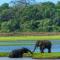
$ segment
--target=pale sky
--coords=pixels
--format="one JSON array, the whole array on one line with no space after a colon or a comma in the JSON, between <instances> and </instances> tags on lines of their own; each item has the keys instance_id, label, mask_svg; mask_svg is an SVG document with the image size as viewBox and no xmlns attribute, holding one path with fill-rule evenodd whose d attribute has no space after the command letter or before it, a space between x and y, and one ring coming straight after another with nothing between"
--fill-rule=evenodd
<instances>
[{"instance_id":1,"label":"pale sky","mask_svg":"<svg viewBox=\"0 0 60 60\"><path fill-rule=\"evenodd\" d=\"M60 0L36 0L36 2L45 2L50 1L56 3L59 1L60 1ZM0 0L0 5L4 3L8 3L12 0Z\"/></svg>"},{"instance_id":2,"label":"pale sky","mask_svg":"<svg viewBox=\"0 0 60 60\"><path fill-rule=\"evenodd\" d=\"M60 0L35 0L38 2L43 2L50 1L56 3L59 1L60 1Z\"/></svg>"}]
</instances>

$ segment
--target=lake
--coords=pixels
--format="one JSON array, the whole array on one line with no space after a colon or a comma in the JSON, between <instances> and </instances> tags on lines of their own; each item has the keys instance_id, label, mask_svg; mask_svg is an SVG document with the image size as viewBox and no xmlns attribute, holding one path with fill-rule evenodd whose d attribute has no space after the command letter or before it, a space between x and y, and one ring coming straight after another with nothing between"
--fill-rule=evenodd
<instances>
[{"instance_id":1,"label":"lake","mask_svg":"<svg viewBox=\"0 0 60 60\"><path fill-rule=\"evenodd\" d=\"M38 59L26 58L12 58L4 57L0 57L0 60L36 60Z\"/></svg>"},{"instance_id":2,"label":"lake","mask_svg":"<svg viewBox=\"0 0 60 60\"><path fill-rule=\"evenodd\" d=\"M26 58L12 58L4 57L0 57L0 60L60 60L60 59L38 59Z\"/></svg>"},{"instance_id":3,"label":"lake","mask_svg":"<svg viewBox=\"0 0 60 60\"><path fill-rule=\"evenodd\" d=\"M33 51L36 41L31 40L27 41L28 40L24 41L26 40L20 40L22 41L16 40L18 41L12 41L8 42L10 41L4 41L6 42L1 41L0 44L1 45L0 48L0 52L10 52L15 49L19 49L20 48L25 47L31 50L32 51ZM51 40L52 44L52 52L60 52L60 40ZM35 52L39 52L39 48L37 48ZM11 46L6 46L8 45L13 45ZM44 51L47 52L47 49ZM15 47L14 45L15 43ZM19 45L18 46L18 44L19 44ZM22 44L22 45L21 46L21 44ZM27 44L28 44L28 45L27 46ZM4 46L3 47L3 45L4 45Z\"/></svg>"}]
</instances>

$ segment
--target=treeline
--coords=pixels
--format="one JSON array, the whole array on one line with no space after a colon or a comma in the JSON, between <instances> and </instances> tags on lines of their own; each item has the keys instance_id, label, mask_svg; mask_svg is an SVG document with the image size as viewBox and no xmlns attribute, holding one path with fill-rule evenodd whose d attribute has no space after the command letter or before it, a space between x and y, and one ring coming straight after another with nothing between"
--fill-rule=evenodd
<instances>
[{"instance_id":1,"label":"treeline","mask_svg":"<svg viewBox=\"0 0 60 60\"><path fill-rule=\"evenodd\" d=\"M16 4L13 6L9 6L9 4L7 3L2 4L0 7L0 32L60 32L60 2L59 2L56 4L55 4L51 2L45 2L43 3L42 3L30 5L25 6L20 4L21 5L16 5Z\"/></svg>"}]
</instances>

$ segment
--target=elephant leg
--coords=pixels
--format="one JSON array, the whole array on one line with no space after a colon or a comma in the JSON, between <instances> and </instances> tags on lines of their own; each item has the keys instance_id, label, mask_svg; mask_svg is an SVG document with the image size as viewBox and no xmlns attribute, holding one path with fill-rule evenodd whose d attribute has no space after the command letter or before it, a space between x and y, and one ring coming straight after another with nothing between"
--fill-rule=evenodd
<instances>
[{"instance_id":1,"label":"elephant leg","mask_svg":"<svg viewBox=\"0 0 60 60\"><path fill-rule=\"evenodd\" d=\"M44 49L42 48L40 48L41 53L44 53Z\"/></svg>"},{"instance_id":2,"label":"elephant leg","mask_svg":"<svg viewBox=\"0 0 60 60\"><path fill-rule=\"evenodd\" d=\"M51 48L48 48L48 53L51 53Z\"/></svg>"},{"instance_id":3,"label":"elephant leg","mask_svg":"<svg viewBox=\"0 0 60 60\"><path fill-rule=\"evenodd\" d=\"M19 56L21 59L23 57L23 53L20 53Z\"/></svg>"}]
</instances>

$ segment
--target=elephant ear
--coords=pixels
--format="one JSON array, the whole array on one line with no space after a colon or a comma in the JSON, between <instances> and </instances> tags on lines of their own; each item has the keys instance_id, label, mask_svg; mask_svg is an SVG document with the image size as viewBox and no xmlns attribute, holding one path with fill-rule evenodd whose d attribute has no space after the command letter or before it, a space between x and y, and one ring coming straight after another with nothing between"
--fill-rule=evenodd
<instances>
[{"instance_id":1,"label":"elephant ear","mask_svg":"<svg viewBox=\"0 0 60 60\"><path fill-rule=\"evenodd\" d=\"M42 43L42 41L38 41L38 45L39 47Z\"/></svg>"},{"instance_id":2,"label":"elephant ear","mask_svg":"<svg viewBox=\"0 0 60 60\"><path fill-rule=\"evenodd\" d=\"M40 47L42 44L42 42L40 42L39 45Z\"/></svg>"}]
</instances>

